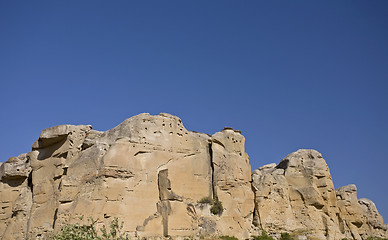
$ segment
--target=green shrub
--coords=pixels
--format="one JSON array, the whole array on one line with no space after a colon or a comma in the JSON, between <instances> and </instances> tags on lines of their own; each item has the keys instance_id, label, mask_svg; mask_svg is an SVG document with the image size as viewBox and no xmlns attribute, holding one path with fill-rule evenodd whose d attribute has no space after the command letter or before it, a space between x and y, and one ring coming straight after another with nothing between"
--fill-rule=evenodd
<instances>
[{"instance_id":1,"label":"green shrub","mask_svg":"<svg viewBox=\"0 0 388 240\"><path fill-rule=\"evenodd\" d=\"M255 240L275 240L270 236L268 236L266 232L263 230L262 229L262 233L261 236L253 236L251 237Z\"/></svg>"},{"instance_id":2,"label":"green shrub","mask_svg":"<svg viewBox=\"0 0 388 240\"><path fill-rule=\"evenodd\" d=\"M211 208L210 209L211 213L215 215L219 215L222 214L223 210L223 207L222 202L217 199L218 200L213 200L213 199L209 197L205 197L200 200L199 199L199 203L204 204L211 204Z\"/></svg>"},{"instance_id":3,"label":"green shrub","mask_svg":"<svg viewBox=\"0 0 388 240\"><path fill-rule=\"evenodd\" d=\"M223 206L221 202L222 201L217 200L216 199L213 203L211 208L210 209L211 213L215 215L219 215L222 214L223 210Z\"/></svg>"},{"instance_id":4,"label":"green shrub","mask_svg":"<svg viewBox=\"0 0 388 240\"><path fill-rule=\"evenodd\" d=\"M233 237L229 236L221 236L220 239L227 240L239 240L237 238L232 236Z\"/></svg>"},{"instance_id":5,"label":"green shrub","mask_svg":"<svg viewBox=\"0 0 388 240\"><path fill-rule=\"evenodd\" d=\"M88 219L89 224L85 225L85 224L81 225L77 223L75 224L66 224L58 233L53 235L52 238L54 240L129 240L129 236L127 234L121 233L123 226L123 221L120 225L117 218L111 221L110 226L110 230L108 231L104 224L101 230L102 236L99 236L95 226L96 222L91 218Z\"/></svg>"},{"instance_id":6,"label":"green shrub","mask_svg":"<svg viewBox=\"0 0 388 240\"><path fill-rule=\"evenodd\" d=\"M210 197L203 197L200 201L199 199L199 203L206 204L212 204L213 202L212 198Z\"/></svg>"},{"instance_id":7,"label":"green shrub","mask_svg":"<svg viewBox=\"0 0 388 240\"><path fill-rule=\"evenodd\" d=\"M280 240L294 240L293 236L292 238L291 235L289 233L285 232L283 233L281 233L281 237Z\"/></svg>"}]
</instances>

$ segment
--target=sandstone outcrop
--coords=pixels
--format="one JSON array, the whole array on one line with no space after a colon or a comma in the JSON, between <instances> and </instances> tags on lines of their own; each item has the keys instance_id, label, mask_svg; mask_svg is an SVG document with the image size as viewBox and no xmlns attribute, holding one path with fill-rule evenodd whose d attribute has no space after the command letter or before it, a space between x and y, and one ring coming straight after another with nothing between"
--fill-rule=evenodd
<instances>
[{"instance_id":1,"label":"sandstone outcrop","mask_svg":"<svg viewBox=\"0 0 388 240\"><path fill-rule=\"evenodd\" d=\"M176 237L229 234L244 238L248 237L251 225L254 205L251 187L251 171L247 155L244 150L244 137L237 131L226 129L212 136L205 134L187 131L179 118L168 114L153 116L146 114L140 114L125 121L116 127L105 132L98 132L85 125L77 126L67 125L57 126L43 130L38 140L33 144L32 151L27 154L31 166L30 189L23 164L17 162L21 172L15 172L8 162L3 164L2 168L11 170L4 171L2 181L11 175L25 181L18 187L20 194L28 192L33 201L26 199L26 213L23 219L26 223L18 226L28 226L24 229L2 230L11 228L9 223L4 223L0 233L3 239L13 239L7 236L22 236L33 239L48 236L52 230L59 230L64 223L79 222L81 216L93 217L100 224L106 224L116 217L125 223L124 230L134 237L158 238L172 236ZM215 215L210 212L210 205L198 202L205 197L221 201L223 205L222 213ZM2 217L10 222L11 209ZM10 204L16 202L16 196L6 202Z\"/></svg>"},{"instance_id":2,"label":"sandstone outcrop","mask_svg":"<svg viewBox=\"0 0 388 240\"><path fill-rule=\"evenodd\" d=\"M268 164L254 171L252 175L252 184L255 194L255 207L254 224L270 233L288 232L300 237L304 236L310 239L365 239L370 236L379 237L387 237L386 226L372 201L363 199L357 200L356 187L352 185L343 187L335 191L329 169L321 154L314 150L302 149L288 155L278 164Z\"/></svg>"},{"instance_id":3,"label":"sandstone outcrop","mask_svg":"<svg viewBox=\"0 0 388 240\"><path fill-rule=\"evenodd\" d=\"M300 233L308 235L310 237L320 239L341 239L342 237L338 227L338 209L336 206L336 196L330 173L327 165L319 152L312 150L300 150L289 155L278 164L268 165L253 172L253 187L255 192L256 200L255 223L267 231Z\"/></svg>"},{"instance_id":4,"label":"sandstone outcrop","mask_svg":"<svg viewBox=\"0 0 388 240\"><path fill-rule=\"evenodd\" d=\"M366 199L357 199L355 186L346 186L335 191L327 164L319 152L312 150L300 150L287 156L278 164L266 165L251 173L249 158L245 150L245 139L239 131L228 128L211 135L186 130L179 118L168 114L151 115L141 114L126 120L114 128L105 132L96 131L89 125L62 125L43 130L29 153L11 158L0 166L0 239L27 239L48 238L52 231L59 231L64 224L86 222L89 216L96 220L97 226L106 225L115 217L124 223L123 230L135 238L156 239L170 238L179 239L226 235L235 236L239 239L246 239L259 233L258 228L263 229L272 234L287 232L312 239L365 239L369 236L387 237L387 228L373 203ZM221 202L223 207L216 212L211 209L214 202Z\"/></svg>"},{"instance_id":5,"label":"sandstone outcrop","mask_svg":"<svg viewBox=\"0 0 388 240\"><path fill-rule=\"evenodd\" d=\"M340 188L336 190L337 200L339 208L341 212L341 217L340 221L341 231L345 232L348 238L361 239L366 239L368 236L385 237L387 236L387 225L383 225L383 219L380 214L379 214L375 205L371 200L363 198L361 199L357 199L357 189L355 185L349 185Z\"/></svg>"}]
</instances>

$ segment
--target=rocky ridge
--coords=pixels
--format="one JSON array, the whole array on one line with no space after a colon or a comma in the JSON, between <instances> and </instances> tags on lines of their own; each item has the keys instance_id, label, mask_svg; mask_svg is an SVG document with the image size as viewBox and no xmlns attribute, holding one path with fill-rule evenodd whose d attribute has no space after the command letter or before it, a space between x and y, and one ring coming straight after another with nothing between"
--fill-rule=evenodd
<instances>
[{"instance_id":1,"label":"rocky ridge","mask_svg":"<svg viewBox=\"0 0 388 240\"><path fill-rule=\"evenodd\" d=\"M314 150L299 150L288 155L278 164L268 164L252 172L244 146L245 139L239 131L228 128L211 135L186 130L178 117L163 113L156 116L141 114L128 119L116 127L105 132L96 131L89 125L62 125L43 130L38 140L33 144L31 152L12 158L0 165L0 239L27 239L48 238L52 231L58 231L66 223L80 222L80 216L97 218L97 225L107 224L115 217L124 222L124 230L135 238L155 239L172 238L176 239L208 237L226 235L235 236L239 239L247 239L252 235L260 235L260 228L277 237L280 232L288 232L302 239L365 239L370 236L388 238L388 228L372 201L368 199L357 199L356 186L350 185L335 190L327 164L320 153ZM222 202L222 211L215 213L211 211L211 203L202 200L206 199Z\"/></svg>"}]
</instances>

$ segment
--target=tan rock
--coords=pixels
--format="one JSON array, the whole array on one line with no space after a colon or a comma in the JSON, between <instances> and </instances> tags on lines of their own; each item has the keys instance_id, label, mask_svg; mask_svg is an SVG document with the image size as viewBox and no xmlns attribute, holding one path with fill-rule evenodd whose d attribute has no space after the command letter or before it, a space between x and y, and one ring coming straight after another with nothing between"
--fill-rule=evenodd
<instances>
[{"instance_id":1,"label":"tan rock","mask_svg":"<svg viewBox=\"0 0 388 240\"><path fill-rule=\"evenodd\" d=\"M338 209L336 205L336 196L330 173L326 163L319 152L312 150L300 150L290 154L280 162L277 166L271 165L267 165L253 172L253 186L255 193L255 224L268 232L290 232L295 234L299 233L315 239L340 239L344 236L340 231L338 225Z\"/></svg>"},{"instance_id":2,"label":"tan rock","mask_svg":"<svg viewBox=\"0 0 388 240\"><path fill-rule=\"evenodd\" d=\"M388 236L387 227L383 222L383 219L380 214L379 214L375 205L371 200L363 198L358 200L357 197L357 189L355 185L349 185L340 188L336 190L338 205L340 212L341 225L341 230L345 233L348 238L358 239L365 239L369 237L380 237L385 238Z\"/></svg>"},{"instance_id":3,"label":"tan rock","mask_svg":"<svg viewBox=\"0 0 388 240\"><path fill-rule=\"evenodd\" d=\"M33 145L33 151L27 154L31 161L32 173L33 201L28 224L29 228L28 237L34 239L40 236L50 233L55 225L58 211L60 194L61 188L62 176L66 175L67 167L70 164L76 159L82 150L82 146L87 132L91 130L91 126L79 125L81 126L63 125L43 130L38 140Z\"/></svg>"},{"instance_id":4,"label":"tan rock","mask_svg":"<svg viewBox=\"0 0 388 240\"><path fill-rule=\"evenodd\" d=\"M1 164L0 169L0 239L23 239L26 237L27 227L32 201L32 196L28 178L31 171L29 162L24 153L18 157L11 158L6 162Z\"/></svg>"},{"instance_id":5,"label":"tan rock","mask_svg":"<svg viewBox=\"0 0 388 240\"><path fill-rule=\"evenodd\" d=\"M94 130L88 125L62 125L43 130L38 140L33 144L31 152L12 158L0 165L0 239L46 239L53 230L58 231L66 223L87 223L88 216L96 220L97 228L108 224L115 217L124 222L124 230L134 238L163 239L206 238L215 235L227 235L245 239L251 234L257 235L257 228L253 224L275 235L285 231L298 234L300 239L339 239L343 237L361 239L371 236L387 237L387 228L373 203L366 199L357 199L355 186L347 186L339 189L335 192L329 170L320 153L313 150L300 150L287 156L278 164L269 164L254 171L252 175L248 156L245 152L245 140L239 131L228 128L211 135L187 131L178 117L163 113L156 116L141 114L128 119L113 129L103 132ZM216 214L214 207L219 200L223 205Z\"/></svg>"},{"instance_id":6,"label":"tan rock","mask_svg":"<svg viewBox=\"0 0 388 240\"><path fill-rule=\"evenodd\" d=\"M213 198L221 201L224 208L221 216L217 221L217 232L221 235L237 236L240 239L245 239L249 237L251 227L253 218L254 202L254 196L251 187L251 167L249 163L249 158L245 151L245 139L240 132L227 127L223 131L215 133L212 137L212 160L214 171L213 175L214 189Z\"/></svg>"},{"instance_id":7,"label":"tan rock","mask_svg":"<svg viewBox=\"0 0 388 240\"><path fill-rule=\"evenodd\" d=\"M66 167L66 174L61 175L60 190L56 194L58 204L55 225L57 231L64 222L77 222L80 215L91 216L98 220L98 224L107 223L115 216L124 222L124 230L134 236L140 237L193 236L217 234L225 234L248 236L253 212L253 193L250 187L250 167L247 156L244 151L244 138L239 132L229 129L216 134L212 137L205 134L187 131L179 118L168 114L153 116L146 114L140 114L125 121L116 127L102 134L90 131L84 142L82 151ZM219 217L210 213L210 207L198 203L201 198L216 196L224 203L224 211ZM221 149L217 149L215 142L220 142L225 146ZM231 159L223 159L224 155ZM211 223L209 228L205 223Z\"/></svg>"}]
</instances>

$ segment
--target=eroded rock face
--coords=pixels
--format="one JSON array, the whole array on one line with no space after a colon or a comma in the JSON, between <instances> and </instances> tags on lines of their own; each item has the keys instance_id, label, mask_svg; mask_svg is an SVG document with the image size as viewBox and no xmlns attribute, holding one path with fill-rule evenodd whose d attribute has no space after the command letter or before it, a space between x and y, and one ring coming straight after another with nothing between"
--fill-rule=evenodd
<instances>
[{"instance_id":1,"label":"eroded rock face","mask_svg":"<svg viewBox=\"0 0 388 240\"><path fill-rule=\"evenodd\" d=\"M90 125L62 125L43 130L38 140L33 144L31 152L12 158L0 165L0 239L46 239L52 231L58 231L66 223L86 223L89 216L97 221L97 229L103 224L108 225L115 216L124 223L124 230L134 238L157 239L169 238L178 239L226 235L244 239L257 234L255 225L271 233L288 232L313 239L365 239L369 236L387 237L387 228L373 203L367 199L357 199L355 185L346 186L335 191L327 164L319 152L312 150L300 150L287 156L278 164L265 165L252 173L248 156L245 152L245 140L239 131L227 128L212 135L187 131L179 118L168 114L153 115L141 114L126 120L116 127L105 132L93 130ZM212 204L218 201L222 202L222 208L212 212Z\"/></svg>"},{"instance_id":2,"label":"eroded rock face","mask_svg":"<svg viewBox=\"0 0 388 240\"><path fill-rule=\"evenodd\" d=\"M382 216L379 214L375 205L371 200L363 198L361 199L357 199L357 189L355 185L349 185L340 188L336 190L338 205L340 212L341 220L340 224L341 228L341 231L345 233L348 238L358 239L365 239L370 236L379 237L387 237L387 225L384 225Z\"/></svg>"},{"instance_id":3,"label":"eroded rock face","mask_svg":"<svg viewBox=\"0 0 388 240\"><path fill-rule=\"evenodd\" d=\"M338 209L336 206L336 196L330 173L326 163L319 152L312 150L299 150L296 152L292 153L285 158L277 165L267 165L253 172L253 186L256 198L256 202L255 223L264 229L270 232L285 232L300 233L313 238L322 239L341 239L342 235L338 228Z\"/></svg>"},{"instance_id":4,"label":"eroded rock face","mask_svg":"<svg viewBox=\"0 0 388 240\"><path fill-rule=\"evenodd\" d=\"M254 206L254 197L250 183L251 179L249 158L245 151L245 139L239 132L229 128L227 128L222 131L214 134L212 137L211 151L212 155L214 191L213 197L221 201L224 207L223 215L217 220L217 224L220 230L220 234L234 236L238 233L241 239L245 239L249 237L252 222Z\"/></svg>"},{"instance_id":5,"label":"eroded rock face","mask_svg":"<svg viewBox=\"0 0 388 240\"><path fill-rule=\"evenodd\" d=\"M302 149L290 154L279 163L266 165L254 171L252 175L253 181L252 185L255 193L255 207L254 224L270 233L288 232L297 235L313 239L365 239L370 236L387 237L386 227L374 204L370 200L364 199L357 200L355 185L344 186L335 191L330 173L327 165L321 154L314 150L306 150Z\"/></svg>"},{"instance_id":6,"label":"eroded rock face","mask_svg":"<svg viewBox=\"0 0 388 240\"><path fill-rule=\"evenodd\" d=\"M0 169L0 239L24 239L28 228L28 222L32 201L31 184L30 186L29 178L31 170L30 163L25 154L19 156L10 158L7 162L1 164Z\"/></svg>"},{"instance_id":7,"label":"eroded rock face","mask_svg":"<svg viewBox=\"0 0 388 240\"><path fill-rule=\"evenodd\" d=\"M27 228L20 232L30 238L45 237L53 230L57 231L66 223L80 222L80 216L97 218L97 224L108 224L115 216L124 222L124 230L134 237L158 238L171 236L176 237L208 235L235 235L241 238L248 237L253 213L253 194L250 184L250 167L247 155L244 150L244 137L237 131L226 129L212 136L205 134L187 131L179 118L168 114L153 116L146 114L140 114L125 121L113 129L103 132L92 130L90 126L81 126L63 125L43 130L39 138L33 145L33 150L27 154L32 166L30 198L29 202L31 210L26 215ZM223 204L223 214L213 215L210 210L211 205L198 202L204 197L221 200ZM3 175L16 175L8 170ZM13 203L16 197L7 201ZM9 219L9 214L3 218Z\"/></svg>"}]
</instances>

